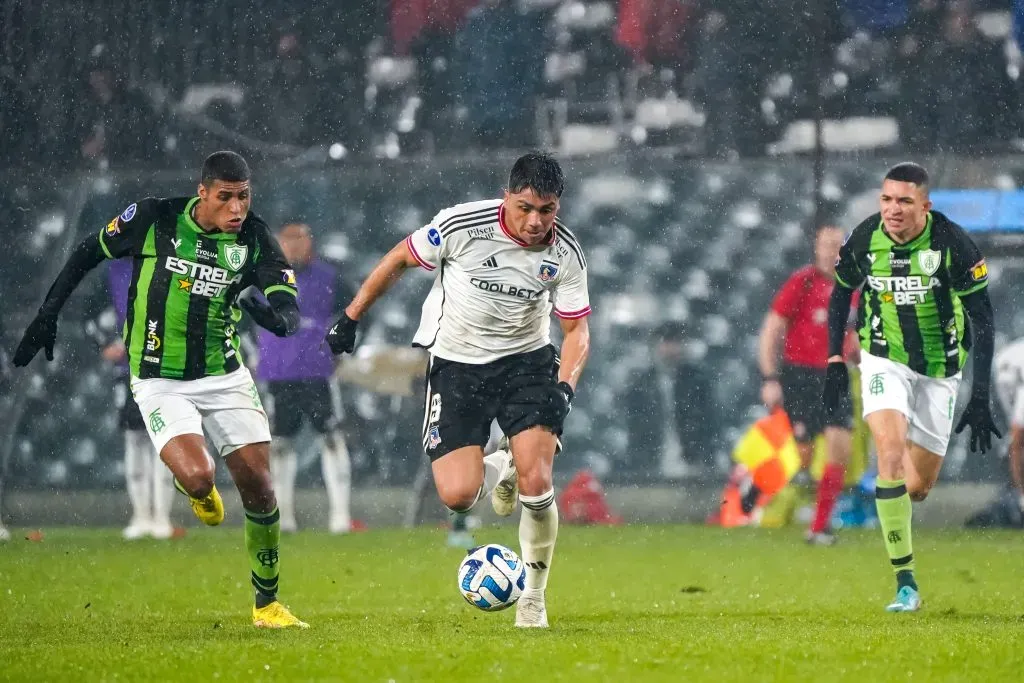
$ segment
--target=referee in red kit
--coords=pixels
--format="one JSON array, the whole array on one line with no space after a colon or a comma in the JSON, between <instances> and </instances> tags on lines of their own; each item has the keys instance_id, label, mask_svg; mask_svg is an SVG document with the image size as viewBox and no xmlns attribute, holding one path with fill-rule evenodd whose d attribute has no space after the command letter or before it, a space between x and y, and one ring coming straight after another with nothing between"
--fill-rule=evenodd
<instances>
[{"instance_id":1,"label":"referee in red kit","mask_svg":"<svg viewBox=\"0 0 1024 683\"><path fill-rule=\"evenodd\" d=\"M828 355L827 313L834 282L835 264L845 236L839 227L821 226L815 235L814 263L796 270L782 286L765 318L760 335L758 359L763 381L761 392L762 400L769 409L781 405L789 415L800 455L802 468L809 468L813 460L814 442L818 435L824 433L828 452L828 460L818 487L816 509L807 537L809 544L832 545L836 540L829 523L835 503L844 486L845 472L852 446L852 401L848 395L834 418L827 417L821 400ZM778 352L781 341L783 346L781 366Z\"/></svg>"}]
</instances>

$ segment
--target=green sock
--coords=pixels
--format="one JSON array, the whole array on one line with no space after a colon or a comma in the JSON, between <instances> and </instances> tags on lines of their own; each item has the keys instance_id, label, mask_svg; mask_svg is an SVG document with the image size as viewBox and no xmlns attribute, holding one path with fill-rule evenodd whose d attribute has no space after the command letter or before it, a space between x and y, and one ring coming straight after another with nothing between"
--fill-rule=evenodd
<instances>
[{"instance_id":1,"label":"green sock","mask_svg":"<svg viewBox=\"0 0 1024 683\"><path fill-rule=\"evenodd\" d=\"M912 502L907 492L904 480L887 480L879 478L876 482L876 507L881 528L892 567L895 572L905 578L908 576L902 572L909 572L911 577L914 567L911 530Z\"/></svg>"},{"instance_id":2,"label":"green sock","mask_svg":"<svg viewBox=\"0 0 1024 683\"><path fill-rule=\"evenodd\" d=\"M245 540L251 566L251 581L255 591L256 608L261 608L275 601L278 588L279 568L280 515L276 507L272 512L264 513L245 511Z\"/></svg>"}]
</instances>

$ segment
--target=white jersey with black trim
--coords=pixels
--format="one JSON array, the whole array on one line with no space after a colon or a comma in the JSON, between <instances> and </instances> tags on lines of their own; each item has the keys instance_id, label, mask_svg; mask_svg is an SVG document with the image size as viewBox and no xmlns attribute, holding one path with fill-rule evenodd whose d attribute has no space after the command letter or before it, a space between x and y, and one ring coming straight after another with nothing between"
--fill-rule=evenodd
<instances>
[{"instance_id":1,"label":"white jersey with black trim","mask_svg":"<svg viewBox=\"0 0 1024 683\"><path fill-rule=\"evenodd\" d=\"M1024 337L1006 345L996 354L993 364L993 371L997 396L1012 426L1024 428Z\"/></svg>"},{"instance_id":2,"label":"white jersey with black trim","mask_svg":"<svg viewBox=\"0 0 1024 683\"><path fill-rule=\"evenodd\" d=\"M438 273L423 306L420 325L412 343L443 359L473 364L484 364L509 355L533 351L550 343L550 313L565 319L583 318L591 313L587 284L587 263L576 237L558 221L546 240L535 246L526 245L510 234L505 225L502 199L464 203L439 212L430 223L408 236L407 245L421 267Z\"/></svg>"}]
</instances>

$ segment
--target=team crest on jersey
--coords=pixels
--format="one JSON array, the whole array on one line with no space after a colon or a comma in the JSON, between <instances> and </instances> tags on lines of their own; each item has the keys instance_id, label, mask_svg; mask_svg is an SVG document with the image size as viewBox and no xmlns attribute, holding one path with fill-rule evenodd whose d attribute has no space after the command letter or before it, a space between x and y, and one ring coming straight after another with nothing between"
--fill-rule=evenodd
<instances>
[{"instance_id":1,"label":"team crest on jersey","mask_svg":"<svg viewBox=\"0 0 1024 683\"><path fill-rule=\"evenodd\" d=\"M136 214L137 208L137 203L133 203L124 210L120 216L120 220L123 222L128 222L132 220Z\"/></svg>"},{"instance_id":2,"label":"team crest on jersey","mask_svg":"<svg viewBox=\"0 0 1024 683\"><path fill-rule=\"evenodd\" d=\"M941 256L940 252L933 250L924 250L918 253L918 261L921 268L924 273L929 276L933 275L938 269L941 263Z\"/></svg>"},{"instance_id":3,"label":"team crest on jersey","mask_svg":"<svg viewBox=\"0 0 1024 683\"><path fill-rule=\"evenodd\" d=\"M246 261L248 253L248 249L247 245L233 244L224 247L224 258L229 268L234 271L238 271L242 268Z\"/></svg>"},{"instance_id":4,"label":"team crest on jersey","mask_svg":"<svg viewBox=\"0 0 1024 683\"><path fill-rule=\"evenodd\" d=\"M559 269L558 264L550 261L544 261L540 264L537 278L542 281L547 282L551 281L556 278Z\"/></svg>"},{"instance_id":5,"label":"team crest on jersey","mask_svg":"<svg viewBox=\"0 0 1024 683\"><path fill-rule=\"evenodd\" d=\"M105 233L107 236L112 237L120 233L121 229L119 219L115 217L108 224L105 229Z\"/></svg>"}]
</instances>

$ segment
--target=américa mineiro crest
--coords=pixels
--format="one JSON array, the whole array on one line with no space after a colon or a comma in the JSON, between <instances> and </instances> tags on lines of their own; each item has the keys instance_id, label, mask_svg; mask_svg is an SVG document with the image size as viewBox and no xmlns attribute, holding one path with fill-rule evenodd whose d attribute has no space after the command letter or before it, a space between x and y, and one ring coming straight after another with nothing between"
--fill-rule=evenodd
<instances>
[{"instance_id":1,"label":"am\u00e9rica mineiro crest","mask_svg":"<svg viewBox=\"0 0 1024 683\"><path fill-rule=\"evenodd\" d=\"M246 261L248 253L248 248L246 245L234 244L224 246L224 258L228 266L232 271L236 271L240 270Z\"/></svg>"}]
</instances>

